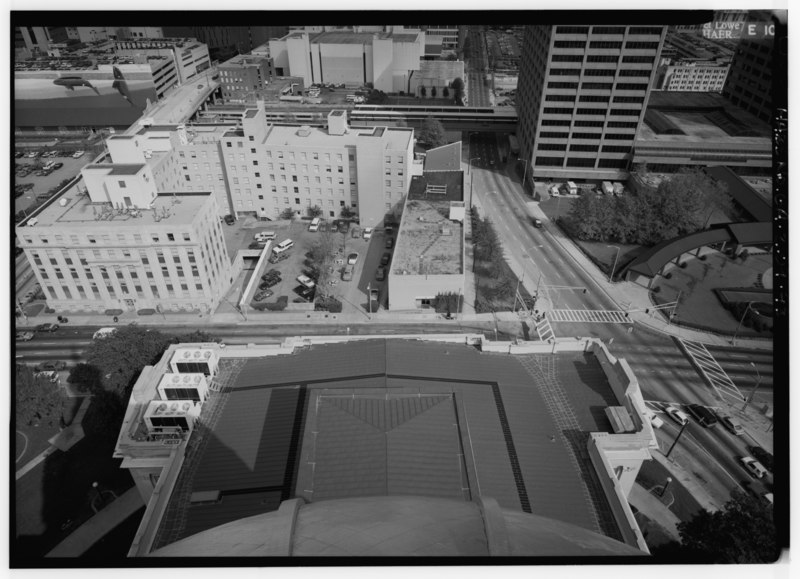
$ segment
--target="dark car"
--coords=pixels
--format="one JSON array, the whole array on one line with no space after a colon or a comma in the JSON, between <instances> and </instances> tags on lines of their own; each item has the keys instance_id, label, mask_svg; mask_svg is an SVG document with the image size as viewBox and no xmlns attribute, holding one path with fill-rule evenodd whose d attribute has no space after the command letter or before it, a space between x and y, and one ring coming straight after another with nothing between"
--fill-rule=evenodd
<instances>
[{"instance_id":1,"label":"dark car","mask_svg":"<svg viewBox=\"0 0 800 579\"><path fill-rule=\"evenodd\" d=\"M380 262L381 266L386 266L389 262L391 258L391 253L389 252L384 252L381 258Z\"/></svg>"},{"instance_id":2,"label":"dark car","mask_svg":"<svg viewBox=\"0 0 800 579\"><path fill-rule=\"evenodd\" d=\"M268 289L264 289L255 294L254 299L256 301L262 301L272 296L273 292Z\"/></svg>"},{"instance_id":3,"label":"dark car","mask_svg":"<svg viewBox=\"0 0 800 579\"><path fill-rule=\"evenodd\" d=\"M58 330L59 329L59 325L58 324L54 324L46 323L47 324L42 324L36 327L36 331L39 332L54 332Z\"/></svg>"},{"instance_id":4,"label":"dark car","mask_svg":"<svg viewBox=\"0 0 800 579\"><path fill-rule=\"evenodd\" d=\"M53 170L57 170L63 167L63 163L61 162L57 162L52 166Z\"/></svg>"},{"instance_id":5,"label":"dark car","mask_svg":"<svg viewBox=\"0 0 800 579\"><path fill-rule=\"evenodd\" d=\"M266 242L260 242L256 241L249 244L248 249L262 249L266 246Z\"/></svg>"},{"instance_id":6,"label":"dark car","mask_svg":"<svg viewBox=\"0 0 800 579\"><path fill-rule=\"evenodd\" d=\"M543 225L541 220L537 218L533 218L535 219L532 219L532 223L535 228L542 228Z\"/></svg>"},{"instance_id":7,"label":"dark car","mask_svg":"<svg viewBox=\"0 0 800 579\"><path fill-rule=\"evenodd\" d=\"M758 446L753 446L749 448L753 457L759 462L768 470L771 472L773 471L774 463L774 456L762 447Z\"/></svg>"},{"instance_id":8,"label":"dark car","mask_svg":"<svg viewBox=\"0 0 800 579\"><path fill-rule=\"evenodd\" d=\"M284 260L288 258L290 254L285 252L284 253L278 254L277 255L273 253L273 255L268 259L269 263L274 264Z\"/></svg>"},{"instance_id":9,"label":"dark car","mask_svg":"<svg viewBox=\"0 0 800 579\"><path fill-rule=\"evenodd\" d=\"M62 370L66 368L66 363L62 361L57 361L53 362L45 362L41 364L36 366L35 370L38 372L51 371L58 371Z\"/></svg>"},{"instance_id":10,"label":"dark car","mask_svg":"<svg viewBox=\"0 0 800 579\"><path fill-rule=\"evenodd\" d=\"M339 224L339 232L341 233L345 233L345 235L348 231L350 226L350 222L348 221L340 221Z\"/></svg>"},{"instance_id":11,"label":"dark car","mask_svg":"<svg viewBox=\"0 0 800 579\"><path fill-rule=\"evenodd\" d=\"M715 426L718 422L716 417L713 412L706 407L699 404L687 404L686 408L702 426L709 428Z\"/></svg>"},{"instance_id":12,"label":"dark car","mask_svg":"<svg viewBox=\"0 0 800 579\"><path fill-rule=\"evenodd\" d=\"M18 152L15 152L15 158L19 159L20 158L24 157L24 153L20 151L16 151Z\"/></svg>"},{"instance_id":13,"label":"dark car","mask_svg":"<svg viewBox=\"0 0 800 579\"><path fill-rule=\"evenodd\" d=\"M391 249L393 246L394 240L391 236L386 239L385 246L387 249Z\"/></svg>"},{"instance_id":14,"label":"dark car","mask_svg":"<svg viewBox=\"0 0 800 579\"><path fill-rule=\"evenodd\" d=\"M379 267L376 271L376 280L379 281L383 281L385 278L385 268L383 267Z\"/></svg>"},{"instance_id":15,"label":"dark car","mask_svg":"<svg viewBox=\"0 0 800 579\"><path fill-rule=\"evenodd\" d=\"M294 292L304 299L309 301L313 299L315 292L314 288L308 288L302 285L299 285L294 288Z\"/></svg>"},{"instance_id":16,"label":"dark car","mask_svg":"<svg viewBox=\"0 0 800 579\"><path fill-rule=\"evenodd\" d=\"M224 222L228 225L233 225L236 221L234 216L230 214L224 216Z\"/></svg>"}]
</instances>

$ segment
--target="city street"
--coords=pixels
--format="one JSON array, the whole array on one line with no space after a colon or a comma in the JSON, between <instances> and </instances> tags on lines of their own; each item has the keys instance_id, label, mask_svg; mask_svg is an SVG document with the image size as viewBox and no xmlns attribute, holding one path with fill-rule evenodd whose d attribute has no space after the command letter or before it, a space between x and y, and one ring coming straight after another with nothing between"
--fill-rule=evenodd
<instances>
[{"instance_id":1,"label":"city street","mask_svg":"<svg viewBox=\"0 0 800 579\"><path fill-rule=\"evenodd\" d=\"M512 171L512 163L502 164L495 135L474 134L469 136L469 151L472 197L482 215L491 219L499 234L512 267L532 295L538 293L540 300L536 305L542 309L595 310L614 311L647 307L651 304L616 304L594 280L600 271L585 271L547 230L534 228L528 208L529 199L522 193L520 181ZM556 336L593 336L610 343L612 353L627 360L638 379L645 399L654 411L660 412L666 403L688 404L697 403L732 413L742 405L742 401L720 395L707 383L673 338L627 323L553 322L552 326ZM730 435L721 425L708 431L692 420L677 458L696 471L710 495L721 505L731 490L752 479L742 467L737 458L748 454L745 444L754 442ZM771 350L745 351L732 348L709 348L710 352L742 392L750 392L760 376L759 390L755 402L771 403L773 374ZM678 431L666 416L660 414L667 424L659 435L664 453Z\"/></svg>"}]
</instances>

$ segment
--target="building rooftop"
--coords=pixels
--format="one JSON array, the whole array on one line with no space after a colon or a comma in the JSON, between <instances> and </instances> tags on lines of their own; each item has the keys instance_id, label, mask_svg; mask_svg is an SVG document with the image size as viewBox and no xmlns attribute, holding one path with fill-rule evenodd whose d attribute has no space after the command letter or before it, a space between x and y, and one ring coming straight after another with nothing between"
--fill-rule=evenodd
<instances>
[{"instance_id":1,"label":"building rooftop","mask_svg":"<svg viewBox=\"0 0 800 579\"><path fill-rule=\"evenodd\" d=\"M464 203L463 171L427 171L421 176L412 177L399 230L396 246L391 264L392 272L397 275L448 274L463 274L464 224L449 219L451 203Z\"/></svg>"},{"instance_id":2,"label":"building rooftop","mask_svg":"<svg viewBox=\"0 0 800 579\"><path fill-rule=\"evenodd\" d=\"M770 129L768 125L751 114L736 107L719 94L709 93L674 91L652 91L645 115L645 119L637 136L637 144L648 144L648 142L691 142L696 143L725 141L734 144L750 145L756 144L769 146L771 141Z\"/></svg>"},{"instance_id":3,"label":"building rooftop","mask_svg":"<svg viewBox=\"0 0 800 579\"><path fill-rule=\"evenodd\" d=\"M310 42L317 44L372 44L373 38L390 39L396 42L415 42L419 36L419 33L405 32L358 32L343 30L333 30L310 35ZM299 33L291 33L287 36L294 37ZM298 36L303 36L301 32Z\"/></svg>"},{"instance_id":4,"label":"building rooftop","mask_svg":"<svg viewBox=\"0 0 800 579\"><path fill-rule=\"evenodd\" d=\"M113 221L113 227L140 227L145 226L187 224L192 222L198 212L208 200L210 193L160 193L153 202L151 209L140 209L133 211L114 209L110 203L92 203L88 195L81 192L76 188L70 188L63 193L50 199L36 215L37 224L30 231L43 227L75 226L79 224L83 227L111 227Z\"/></svg>"},{"instance_id":5,"label":"building rooftop","mask_svg":"<svg viewBox=\"0 0 800 579\"><path fill-rule=\"evenodd\" d=\"M385 148L396 150L407 148L413 136L413 129L408 128L362 127L351 127L345 135L329 135L327 128L309 127L301 132L301 125L271 125L264 144L278 146L283 145L297 147L335 147L354 146L359 139L372 137L380 135L384 137Z\"/></svg>"},{"instance_id":6,"label":"building rooftop","mask_svg":"<svg viewBox=\"0 0 800 579\"><path fill-rule=\"evenodd\" d=\"M597 408L618 403L598 361L591 353L579 352L548 355L556 382L544 376L539 355L514 356L483 353L466 344L393 339L368 339L324 344L248 358L222 357L216 379L222 388L200 417L206 426L201 440L190 439L183 464L158 527L153 549L159 549L194 534L249 516L276 511L281 502L297 496L310 503L331 504L330 500L370 496L415 495L467 504L481 497L493 497L502 509L545 517L621 540L620 532L586 454L573 455L573 445L585 446L590 432L612 432L610 423ZM557 386L570 394L556 403L550 391ZM562 413L571 415L576 430L564 431ZM215 502L198 500L213 495Z\"/></svg>"},{"instance_id":7,"label":"building rooftop","mask_svg":"<svg viewBox=\"0 0 800 579\"><path fill-rule=\"evenodd\" d=\"M222 63L217 67L221 69L229 67L258 66L265 60L268 60L267 56L240 54Z\"/></svg>"}]
</instances>

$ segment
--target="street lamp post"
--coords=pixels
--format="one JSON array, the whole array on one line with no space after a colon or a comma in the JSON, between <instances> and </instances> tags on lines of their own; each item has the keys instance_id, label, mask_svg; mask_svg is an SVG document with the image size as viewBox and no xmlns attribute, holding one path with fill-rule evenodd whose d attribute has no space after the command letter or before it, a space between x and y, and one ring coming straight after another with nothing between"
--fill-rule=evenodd
<instances>
[{"instance_id":1,"label":"street lamp post","mask_svg":"<svg viewBox=\"0 0 800 579\"><path fill-rule=\"evenodd\" d=\"M689 424L687 420L682 426L678 434L664 457L668 458L673 450L688 424Z\"/></svg>"},{"instance_id":2,"label":"street lamp post","mask_svg":"<svg viewBox=\"0 0 800 579\"><path fill-rule=\"evenodd\" d=\"M744 411L747 407L752 401L754 397L757 390L761 384L762 378L758 369L753 362L750 362L750 365L756 370L757 374L757 380L755 385L749 394L746 398L742 407L740 411Z\"/></svg>"},{"instance_id":3,"label":"street lamp post","mask_svg":"<svg viewBox=\"0 0 800 579\"><path fill-rule=\"evenodd\" d=\"M672 477L667 477L664 485L659 496L663 497L667 489L672 481Z\"/></svg>"},{"instance_id":4,"label":"street lamp post","mask_svg":"<svg viewBox=\"0 0 800 579\"><path fill-rule=\"evenodd\" d=\"M612 281L613 275L616 268L617 261L620 253L620 247L607 245L607 247L616 247L616 251L617 250L613 266L612 267L611 272L609 276L609 283L613 282Z\"/></svg>"},{"instance_id":5,"label":"street lamp post","mask_svg":"<svg viewBox=\"0 0 800 579\"><path fill-rule=\"evenodd\" d=\"M527 159L521 159L524 164L525 164L522 184L523 192L524 194L524 189L527 171L528 161Z\"/></svg>"},{"instance_id":6,"label":"street lamp post","mask_svg":"<svg viewBox=\"0 0 800 579\"><path fill-rule=\"evenodd\" d=\"M751 308L753 302L748 302L747 306L740 320L736 330L733 337L732 344L734 346L736 345L736 341L738 333L748 312Z\"/></svg>"},{"instance_id":7,"label":"street lamp post","mask_svg":"<svg viewBox=\"0 0 800 579\"><path fill-rule=\"evenodd\" d=\"M470 193L469 208L471 211L472 207L472 198L473 182L474 178L471 174L471 165L473 160L480 160L479 156L478 157L470 158L468 165L468 173L470 176Z\"/></svg>"}]
</instances>

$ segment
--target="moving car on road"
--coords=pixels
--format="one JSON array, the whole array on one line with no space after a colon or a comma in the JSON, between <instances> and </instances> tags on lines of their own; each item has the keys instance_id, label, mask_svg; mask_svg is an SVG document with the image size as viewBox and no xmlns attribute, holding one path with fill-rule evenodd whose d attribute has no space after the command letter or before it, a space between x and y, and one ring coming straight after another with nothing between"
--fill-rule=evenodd
<instances>
[{"instance_id":1,"label":"moving car on road","mask_svg":"<svg viewBox=\"0 0 800 579\"><path fill-rule=\"evenodd\" d=\"M673 420L677 423L682 426L689 422L689 418L688 415L674 405L668 405L664 410L667 415Z\"/></svg>"},{"instance_id":2,"label":"moving car on road","mask_svg":"<svg viewBox=\"0 0 800 579\"><path fill-rule=\"evenodd\" d=\"M734 418L729 415L725 414L718 413L718 418L720 423L728 430L733 434L739 436L744 435L744 430L741 424Z\"/></svg>"},{"instance_id":3,"label":"moving car on road","mask_svg":"<svg viewBox=\"0 0 800 579\"><path fill-rule=\"evenodd\" d=\"M750 456L740 458L740 461L745 468L751 475L759 479L764 477L767 472L765 468L757 460Z\"/></svg>"},{"instance_id":4,"label":"moving car on road","mask_svg":"<svg viewBox=\"0 0 800 579\"><path fill-rule=\"evenodd\" d=\"M66 363L62 361L56 361L54 362L45 362L35 367L35 371L40 372L58 371L66 369Z\"/></svg>"},{"instance_id":5,"label":"moving car on road","mask_svg":"<svg viewBox=\"0 0 800 579\"><path fill-rule=\"evenodd\" d=\"M57 324L46 323L38 326L34 329L38 332L54 332L59 329L59 325Z\"/></svg>"},{"instance_id":6,"label":"moving car on road","mask_svg":"<svg viewBox=\"0 0 800 579\"><path fill-rule=\"evenodd\" d=\"M36 335L32 332L29 331L25 332L16 332L16 340L23 341L28 341L32 340L35 336Z\"/></svg>"}]
</instances>

